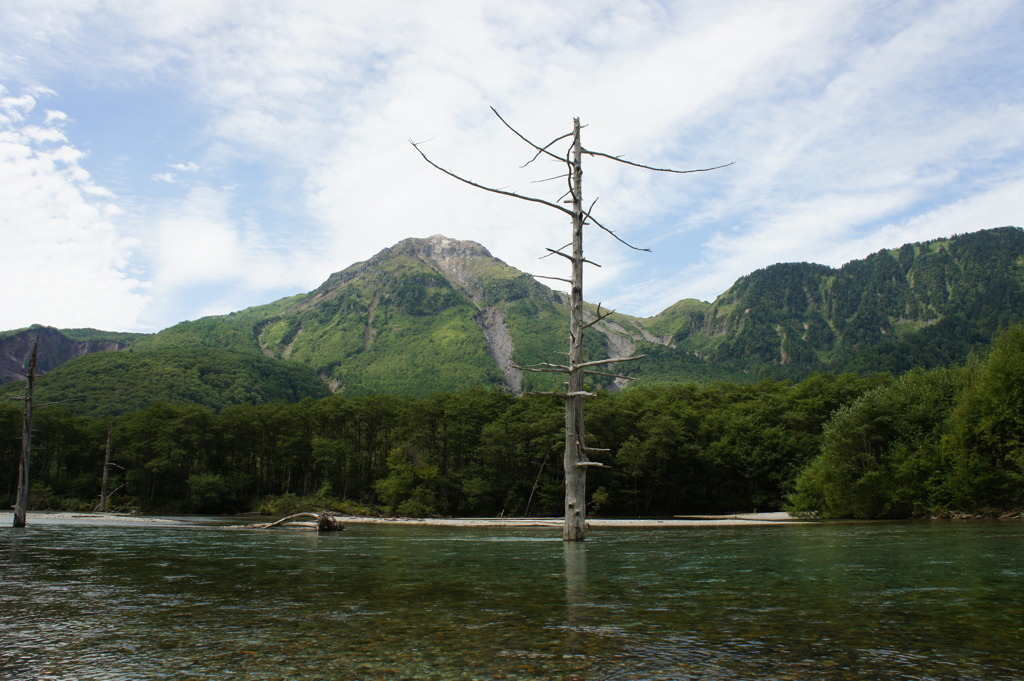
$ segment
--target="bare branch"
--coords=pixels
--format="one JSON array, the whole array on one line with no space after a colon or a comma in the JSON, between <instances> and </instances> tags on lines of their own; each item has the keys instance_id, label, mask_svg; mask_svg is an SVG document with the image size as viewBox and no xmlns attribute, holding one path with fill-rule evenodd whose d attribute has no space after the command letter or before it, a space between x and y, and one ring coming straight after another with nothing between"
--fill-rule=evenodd
<instances>
[{"instance_id":1,"label":"bare branch","mask_svg":"<svg viewBox=\"0 0 1024 681\"><path fill-rule=\"evenodd\" d=\"M563 178L567 176L567 174L559 175L544 179L531 181L532 184L537 184Z\"/></svg>"},{"instance_id":2,"label":"bare branch","mask_svg":"<svg viewBox=\"0 0 1024 681\"><path fill-rule=\"evenodd\" d=\"M524 167L535 160L542 154L546 154L560 161L564 160L560 157L547 150L553 145L559 141L573 135L573 133L567 133L553 140L543 147L538 146L533 142L525 137L509 124L497 111L492 105L491 108L492 111L506 127L522 140L535 149L537 153Z\"/></svg>"},{"instance_id":3,"label":"bare branch","mask_svg":"<svg viewBox=\"0 0 1024 681\"><path fill-rule=\"evenodd\" d=\"M572 256L553 249L547 248L546 250L551 254L558 255L567 259L571 262L574 261L574 257ZM585 258L582 258L580 262L588 264L601 268L601 265L595 262Z\"/></svg>"},{"instance_id":4,"label":"bare branch","mask_svg":"<svg viewBox=\"0 0 1024 681\"><path fill-rule=\"evenodd\" d=\"M626 160L618 156L613 156L605 153L592 151L587 149L583 149L582 153L595 157L602 157L631 166L659 172L665 172L677 174L688 174L702 172L706 172L732 166L735 162L709 168L686 170L681 170L666 168L659 168Z\"/></svg>"},{"instance_id":5,"label":"bare branch","mask_svg":"<svg viewBox=\"0 0 1024 681\"><path fill-rule=\"evenodd\" d=\"M647 252L651 252L651 249L638 247L632 245L621 238L613 231L602 224L588 212L584 210L583 214L586 218L594 223L598 227L606 232L618 241L628 247L634 250Z\"/></svg>"},{"instance_id":6,"label":"bare branch","mask_svg":"<svg viewBox=\"0 0 1024 681\"><path fill-rule=\"evenodd\" d=\"M573 282L569 279L558 277L531 274L530 276L537 278L553 280L561 281L567 283L571 284Z\"/></svg>"},{"instance_id":7,"label":"bare branch","mask_svg":"<svg viewBox=\"0 0 1024 681\"><path fill-rule=\"evenodd\" d=\"M430 165L449 176L471 186L490 192L548 206L567 214L572 215L572 211L560 205L539 198L522 195L517 193L498 189L486 186L460 176L442 167L435 163L419 148L418 144L410 140L410 143L424 159Z\"/></svg>"},{"instance_id":8,"label":"bare branch","mask_svg":"<svg viewBox=\"0 0 1024 681\"><path fill-rule=\"evenodd\" d=\"M618 363L638 360L645 358L644 354L639 356L622 358L612 358L601 360L597 360L576 364L574 368L583 368L593 366L597 366L610 363Z\"/></svg>"},{"instance_id":9,"label":"bare branch","mask_svg":"<svg viewBox=\"0 0 1024 681\"><path fill-rule=\"evenodd\" d=\"M530 395L558 397L560 398L579 397L597 397L596 393L584 391L569 392L565 393L545 391L530 391L524 394Z\"/></svg>"},{"instance_id":10,"label":"bare branch","mask_svg":"<svg viewBox=\"0 0 1024 681\"><path fill-rule=\"evenodd\" d=\"M588 328L597 324L601 321L609 317L615 313L615 310L610 310L602 314L601 310L601 306L602 305L598 304L597 316L594 320L590 322L585 324L583 328Z\"/></svg>"},{"instance_id":11,"label":"bare branch","mask_svg":"<svg viewBox=\"0 0 1024 681\"><path fill-rule=\"evenodd\" d=\"M573 260L573 256L551 248L546 248L550 255L557 255L561 257L565 258L571 261Z\"/></svg>"},{"instance_id":12,"label":"bare branch","mask_svg":"<svg viewBox=\"0 0 1024 681\"><path fill-rule=\"evenodd\" d=\"M538 363L540 364L526 365L521 366L519 365L514 365L516 369L527 371L535 371L539 372L546 371L550 372L553 371L567 373L571 370L568 366L552 364L553 363Z\"/></svg>"},{"instance_id":13,"label":"bare branch","mask_svg":"<svg viewBox=\"0 0 1024 681\"><path fill-rule=\"evenodd\" d=\"M551 251L560 252L564 249L571 246L571 242L557 249L547 249L545 250ZM548 253L548 254L540 257L540 259L543 259L549 257L553 253Z\"/></svg>"},{"instance_id":14,"label":"bare branch","mask_svg":"<svg viewBox=\"0 0 1024 681\"><path fill-rule=\"evenodd\" d=\"M639 380L638 378L622 374L614 374L612 373L584 370L584 374L589 375L607 377L618 379L631 380Z\"/></svg>"}]
</instances>

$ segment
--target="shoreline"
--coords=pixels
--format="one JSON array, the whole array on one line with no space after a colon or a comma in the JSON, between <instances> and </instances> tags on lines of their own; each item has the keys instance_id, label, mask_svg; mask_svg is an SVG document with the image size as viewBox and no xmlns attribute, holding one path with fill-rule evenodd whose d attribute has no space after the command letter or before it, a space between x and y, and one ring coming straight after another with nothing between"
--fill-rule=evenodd
<instances>
[{"instance_id":1,"label":"shoreline","mask_svg":"<svg viewBox=\"0 0 1024 681\"><path fill-rule=\"evenodd\" d=\"M801 524L809 524L817 521L792 516L785 512L746 513L706 516L691 515L668 518L587 518L587 525L593 529L622 527L645 528ZM236 517L222 516L174 517L92 512L38 511L28 513L27 523L30 527L34 522L41 525L76 524L189 526L207 525L199 522L199 518L214 518L224 520ZM345 524L384 524L453 527L532 528L561 528L564 522L562 517L498 518L423 518L377 517L338 515L338 519ZM13 512L0 512L0 525L9 527L13 521ZM223 527L234 527L226 523ZM239 523L245 522L239 516Z\"/></svg>"},{"instance_id":2,"label":"shoreline","mask_svg":"<svg viewBox=\"0 0 1024 681\"><path fill-rule=\"evenodd\" d=\"M752 513L706 516L680 516L669 518L587 518L587 525L593 529L619 527L653 528L662 527L698 527L785 524L808 524L816 521L791 516L785 512ZM565 519L558 517L506 518L418 518L337 516L345 524L391 524L460 527L525 527L562 528Z\"/></svg>"}]
</instances>

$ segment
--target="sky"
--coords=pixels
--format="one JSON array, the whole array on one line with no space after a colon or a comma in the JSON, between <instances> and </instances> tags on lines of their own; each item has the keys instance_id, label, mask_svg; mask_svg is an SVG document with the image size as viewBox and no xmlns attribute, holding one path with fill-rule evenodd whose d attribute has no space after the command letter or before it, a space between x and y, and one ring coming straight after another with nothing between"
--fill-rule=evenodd
<instances>
[{"instance_id":1,"label":"sky","mask_svg":"<svg viewBox=\"0 0 1024 681\"><path fill-rule=\"evenodd\" d=\"M806 261L838 266L884 248L1024 222L1024 4L1016 0L563 0L328 1L317 0L5 0L0 5L0 265L6 284L0 330L32 325L152 332L184 320L235 311L313 289L329 276L408 237L444 236L475 241L509 264L538 276L567 276L563 259L540 257L571 240L568 217L555 209L474 189L436 171L417 154L410 140L440 166L480 183L557 202L565 190L564 163L540 159L490 109L539 146L570 132L574 116L581 118L583 147L651 166L684 170L733 164L704 174L657 173L593 156L584 158L583 200L601 223L644 252L628 248L597 228L588 230L585 297L625 314L651 317L683 297L712 301L741 276L775 263Z\"/></svg>"}]
</instances>

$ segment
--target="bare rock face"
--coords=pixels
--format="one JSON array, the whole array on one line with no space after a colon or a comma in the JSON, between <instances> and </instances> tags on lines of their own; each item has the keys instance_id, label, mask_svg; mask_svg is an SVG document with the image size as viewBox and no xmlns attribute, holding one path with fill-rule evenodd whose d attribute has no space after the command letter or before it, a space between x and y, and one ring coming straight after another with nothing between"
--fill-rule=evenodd
<instances>
[{"instance_id":1,"label":"bare rock face","mask_svg":"<svg viewBox=\"0 0 1024 681\"><path fill-rule=\"evenodd\" d=\"M75 340L67 337L57 329L50 327L35 326L19 331L0 339L0 385L24 379L15 369L27 367L29 362L35 340L38 336L40 342L37 369L37 373L45 373L73 358L94 352L123 350L127 343L103 340Z\"/></svg>"},{"instance_id":2,"label":"bare rock face","mask_svg":"<svg viewBox=\"0 0 1024 681\"><path fill-rule=\"evenodd\" d=\"M515 395L521 394L523 379L522 370L516 367L513 356L514 347L513 340L505 323L503 311L496 307L488 307L481 311L476 320L482 331L487 342L489 352L501 369L505 377L506 387Z\"/></svg>"},{"instance_id":3,"label":"bare rock face","mask_svg":"<svg viewBox=\"0 0 1024 681\"><path fill-rule=\"evenodd\" d=\"M438 234L426 239L409 239L408 243L414 248L418 256L432 265L456 288L469 295L478 308L482 308L483 287L479 279L480 272L495 260L486 248L476 242L457 240Z\"/></svg>"}]
</instances>

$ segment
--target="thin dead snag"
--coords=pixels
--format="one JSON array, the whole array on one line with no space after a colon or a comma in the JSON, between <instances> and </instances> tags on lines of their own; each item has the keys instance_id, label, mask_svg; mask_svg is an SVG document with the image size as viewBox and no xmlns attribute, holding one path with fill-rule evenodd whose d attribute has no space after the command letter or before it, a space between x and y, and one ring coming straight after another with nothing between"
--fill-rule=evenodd
<instances>
[{"instance_id":1,"label":"thin dead snag","mask_svg":"<svg viewBox=\"0 0 1024 681\"><path fill-rule=\"evenodd\" d=\"M31 454L31 444L33 413L34 385L39 345L39 335L35 339L26 377L27 381L26 393L24 398L23 415L22 448L19 466L18 480L13 521L13 528L25 528L29 493L29 477Z\"/></svg>"},{"instance_id":2,"label":"thin dead snag","mask_svg":"<svg viewBox=\"0 0 1024 681\"><path fill-rule=\"evenodd\" d=\"M547 249L548 254L563 257L571 262L571 278L540 277L562 281L570 285L570 347L568 365L546 363L517 367L523 371L563 373L567 375L566 392L537 393L556 396L565 400L565 448L563 460L565 479L565 493L563 539L567 541L582 541L586 532L586 471L592 467L604 467L602 463L589 460L586 453L609 451L587 446L584 419L584 399L595 394L585 389L584 378L589 375L631 379L621 374L591 370L597 366L635 360L642 357L619 358L586 362L583 358L583 337L585 329L612 315L611 311L602 312L599 305L596 319L586 322L584 316L583 287L583 268L585 264L598 265L585 259L583 251L583 234L585 225L594 225L631 249L649 251L628 243L591 215L596 199L587 210L583 208L582 159L584 155L611 160L635 167L658 172L681 173L705 172L727 166L690 170L679 170L653 167L584 148L581 141L581 128L579 118L574 118L572 132L561 135L543 146L534 143L514 128L492 106L492 111L507 128L534 150L534 155L523 167L544 155L567 164L568 172L546 180L567 178L568 191L557 200L571 205L571 210L560 203L488 186L465 178L435 163L423 152L418 143L409 141L427 163L448 176L478 189L546 206L570 215L572 222L572 241L559 249ZM550 151L556 144L570 138L571 144L564 157ZM571 246L571 253L564 252Z\"/></svg>"},{"instance_id":3,"label":"thin dead snag","mask_svg":"<svg viewBox=\"0 0 1024 681\"><path fill-rule=\"evenodd\" d=\"M27 372L26 373L14 368L14 372L26 376L26 392L24 397L12 399L23 400L22 439L22 444L13 517L13 528L24 528L27 521L27 507L29 502L32 429L34 412L35 408L72 401L77 401L84 398L74 398L35 405L34 400L35 381L40 339L38 333L35 338Z\"/></svg>"}]
</instances>

